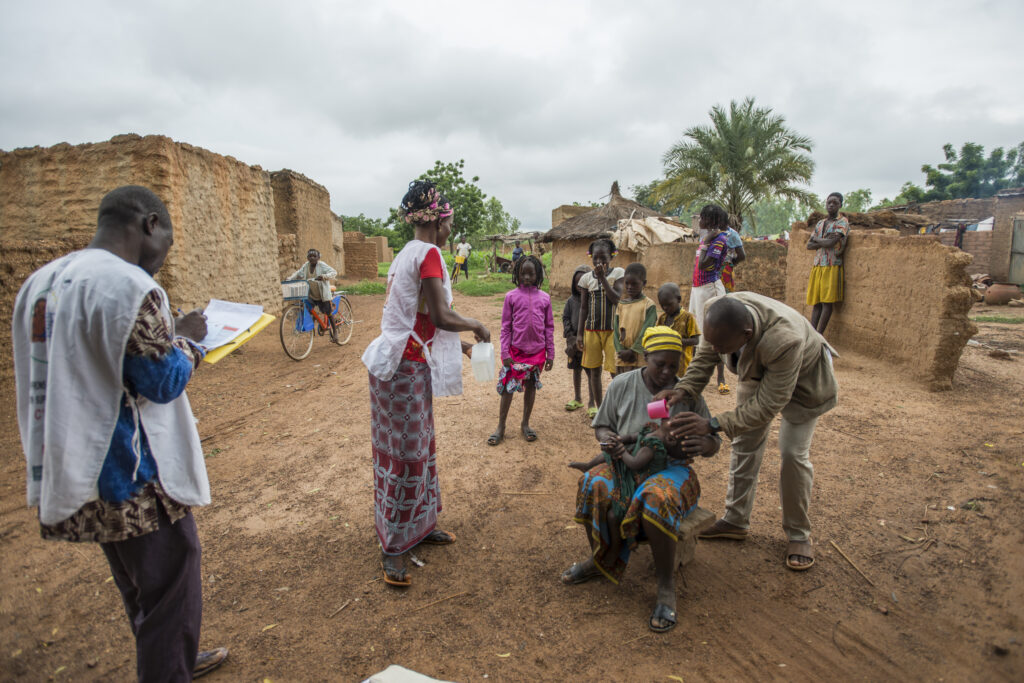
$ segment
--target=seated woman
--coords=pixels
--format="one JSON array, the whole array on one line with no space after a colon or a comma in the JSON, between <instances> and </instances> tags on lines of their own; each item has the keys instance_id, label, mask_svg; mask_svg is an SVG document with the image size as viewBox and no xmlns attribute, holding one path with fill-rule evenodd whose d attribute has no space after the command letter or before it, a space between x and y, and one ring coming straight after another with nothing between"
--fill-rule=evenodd
<instances>
[{"instance_id":1,"label":"seated woman","mask_svg":"<svg viewBox=\"0 0 1024 683\"><path fill-rule=\"evenodd\" d=\"M720 447L720 437L709 435L685 437L678 445L686 460L670 459L666 468L656 472L648 470L649 476L636 483L636 491L626 500L618 485L614 470L607 462L602 462L585 473L580 479L574 520L584 526L592 555L563 572L561 579L564 584L580 583L602 575L617 584L628 563L631 552L641 542L650 542L658 582L657 599L648 627L657 632L666 632L676 625L674 571L679 525L696 508L700 492L699 483L689 464L694 456L711 457ZM643 339L645 367L616 376L609 385L606 398L592 424L597 440L612 458L622 458L626 451L621 435L637 434L649 421L647 406L660 391L674 386L683 351L682 340L678 332L663 326L648 328ZM672 413L691 411L709 417L708 408L702 398L692 404L672 406ZM617 516L615 508L625 508L624 516Z\"/></svg>"}]
</instances>

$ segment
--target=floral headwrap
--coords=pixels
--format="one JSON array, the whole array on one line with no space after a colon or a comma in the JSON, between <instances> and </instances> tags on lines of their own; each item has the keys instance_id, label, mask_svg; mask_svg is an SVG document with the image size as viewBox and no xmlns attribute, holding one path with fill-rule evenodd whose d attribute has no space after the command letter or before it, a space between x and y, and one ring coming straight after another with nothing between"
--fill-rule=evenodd
<instances>
[{"instance_id":1,"label":"floral headwrap","mask_svg":"<svg viewBox=\"0 0 1024 683\"><path fill-rule=\"evenodd\" d=\"M435 220L442 219L453 215L454 211L449 202L441 203L441 196L436 188L430 188L426 193L427 207L412 211L406 210L404 218L405 222L410 223L429 223Z\"/></svg>"}]
</instances>

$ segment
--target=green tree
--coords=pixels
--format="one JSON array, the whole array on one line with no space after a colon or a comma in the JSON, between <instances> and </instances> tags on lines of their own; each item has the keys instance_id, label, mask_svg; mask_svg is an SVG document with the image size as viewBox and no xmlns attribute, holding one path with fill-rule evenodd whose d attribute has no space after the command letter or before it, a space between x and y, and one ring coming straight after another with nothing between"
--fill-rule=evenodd
<instances>
[{"instance_id":1,"label":"green tree","mask_svg":"<svg viewBox=\"0 0 1024 683\"><path fill-rule=\"evenodd\" d=\"M903 185L899 194L893 199L883 198L873 209L910 203L965 198L980 198L991 197L1004 188L1024 186L1024 142L1007 150L1002 147L993 148L986 158L984 146L976 143L965 142L958 151L949 143L943 146L944 162L936 165L924 164L921 169L925 176L924 189L908 181Z\"/></svg>"},{"instance_id":2,"label":"green tree","mask_svg":"<svg viewBox=\"0 0 1024 683\"><path fill-rule=\"evenodd\" d=\"M748 219L744 221L744 233L751 235L767 235L778 234L790 229L792 222L805 219L809 212L817 206L807 204L791 198L782 198L775 197L763 199L754 204Z\"/></svg>"},{"instance_id":3,"label":"green tree","mask_svg":"<svg viewBox=\"0 0 1024 683\"><path fill-rule=\"evenodd\" d=\"M948 142L943 148L945 162L933 167L927 164L922 166L922 172L926 175L925 184L929 189L925 194L925 201L962 198L981 198L994 196L999 190L1024 182L1024 160L1020 159L1024 152L1024 142L1007 152L1001 147L993 149L986 159L983 145L965 142L958 153Z\"/></svg>"},{"instance_id":4,"label":"green tree","mask_svg":"<svg viewBox=\"0 0 1024 683\"><path fill-rule=\"evenodd\" d=\"M742 103L732 102L727 110L717 105L710 110L711 125L695 126L687 129L682 140L669 149L663 158L666 179L657 186L656 196L670 210L698 201L715 202L742 219L752 218L751 209L759 201L773 197L812 204L816 201L815 196L801 186L810 181L815 165L809 155L813 148L812 140L786 127L784 118L773 113L773 109L757 107L753 98L747 98Z\"/></svg>"},{"instance_id":5,"label":"green tree","mask_svg":"<svg viewBox=\"0 0 1024 683\"><path fill-rule=\"evenodd\" d=\"M495 197L490 197L484 204L484 228L482 234L488 235L505 234L513 233L518 231L521 225L520 221L509 214L504 208L501 202Z\"/></svg>"},{"instance_id":6,"label":"green tree","mask_svg":"<svg viewBox=\"0 0 1024 683\"><path fill-rule=\"evenodd\" d=\"M448 198L455 210L454 227L449 242L453 242L456 234L465 234L469 237L483 233L485 229L485 213L484 200L488 197L477 184L480 180L479 176L473 176L469 181L464 177L465 162L461 159L454 163L444 163L439 160L435 161L434 167L420 175L418 179L433 181L441 193ZM388 224L395 226L395 230L407 239L412 239L414 230L411 224L406 223L398 209L391 209Z\"/></svg>"},{"instance_id":7,"label":"green tree","mask_svg":"<svg viewBox=\"0 0 1024 683\"><path fill-rule=\"evenodd\" d=\"M873 205L870 210L877 210L893 206L897 206L924 201L925 191L918 186L908 181L901 188L901 192L892 199L884 198L877 204Z\"/></svg>"},{"instance_id":8,"label":"green tree","mask_svg":"<svg viewBox=\"0 0 1024 683\"><path fill-rule=\"evenodd\" d=\"M408 239L395 230L388 227L388 219L366 217L362 212L357 216L340 216L345 231L358 231L368 236L384 236L388 238L388 245L398 251L404 246Z\"/></svg>"},{"instance_id":9,"label":"green tree","mask_svg":"<svg viewBox=\"0 0 1024 683\"><path fill-rule=\"evenodd\" d=\"M871 204L872 193L870 189L862 188L845 193L844 197L842 210L850 212L864 212L868 210ZM824 206L827 197L823 197L819 203Z\"/></svg>"}]
</instances>

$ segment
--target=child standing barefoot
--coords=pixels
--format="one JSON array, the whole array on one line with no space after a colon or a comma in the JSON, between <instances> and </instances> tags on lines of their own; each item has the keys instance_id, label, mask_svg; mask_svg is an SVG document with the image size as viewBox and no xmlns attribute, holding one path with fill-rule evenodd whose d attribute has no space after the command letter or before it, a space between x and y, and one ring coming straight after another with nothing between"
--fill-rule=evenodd
<instances>
[{"instance_id":1,"label":"child standing barefoot","mask_svg":"<svg viewBox=\"0 0 1024 683\"><path fill-rule=\"evenodd\" d=\"M526 441L531 442L537 440L537 434L529 426L529 420L533 407L536 390L541 387L540 379L541 371L551 369L554 360L553 317L549 295L539 289L543 282L543 266L534 255L526 255L517 260L513 270L513 283L517 287L506 295L503 308L500 341L503 366L498 381L497 390L501 398L497 430L486 440L490 446L498 445L504 438L507 417L514 392L524 392L524 404L521 431Z\"/></svg>"}]
</instances>

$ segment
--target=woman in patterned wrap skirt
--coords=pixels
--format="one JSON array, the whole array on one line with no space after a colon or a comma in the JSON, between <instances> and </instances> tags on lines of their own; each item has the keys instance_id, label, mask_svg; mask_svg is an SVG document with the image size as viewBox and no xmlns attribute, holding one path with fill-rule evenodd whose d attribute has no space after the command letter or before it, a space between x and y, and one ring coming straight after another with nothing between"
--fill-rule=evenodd
<instances>
[{"instance_id":1,"label":"woman in patterned wrap skirt","mask_svg":"<svg viewBox=\"0 0 1024 683\"><path fill-rule=\"evenodd\" d=\"M381 560L384 582L398 587L411 585L405 555L419 543L448 544L455 542L455 534L435 528L441 505L435 458L435 441L432 396L461 394L461 354L470 347L457 336L458 331L472 331L478 341L490 341L490 332L478 321L460 316L452 310L451 284L438 247L445 243L452 229L453 209L430 181L413 181L401 204L405 220L414 226L415 236L393 260L389 269L386 300L382 314L381 335L370 344L362 358L369 371L371 434L375 490L375 525L382 553Z\"/></svg>"}]
</instances>

